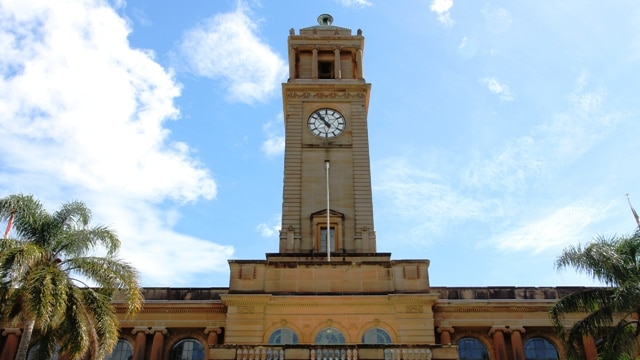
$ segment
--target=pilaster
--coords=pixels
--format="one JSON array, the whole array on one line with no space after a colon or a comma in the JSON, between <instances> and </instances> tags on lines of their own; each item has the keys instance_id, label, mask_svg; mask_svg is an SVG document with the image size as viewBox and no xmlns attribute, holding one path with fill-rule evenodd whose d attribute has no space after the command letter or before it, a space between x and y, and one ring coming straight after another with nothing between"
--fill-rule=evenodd
<instances>
[{"instance_id":1,"label":"pilaster","mask_svg":"<svg viewBox=\"0 0 640 360\"><path fill-rule=\"evenodd\" d=\"M133 351L132 360L145 360L146 344L147 339L146 336L149 332L149 327L142 326L140 327L136 327L131 331L135 336L135 343Z\"/></svg>"},{"instance_id":2,"label":"pilaster","mask_svg":"<svg viewBox=\"0 0 640 360\"><path fill-rule=\"evenodd\" d=\"M489 336L491 336L493 340L494 349L495 353L495 360L508 360L506 345L504 335L505 332L508 332L508 329L504 326L492 326L489 332Z\"/></svg>"},{"instance_id":3,"label":"pilaster","mask_svg":"<svg viewBox=\"0 0 640 360\"><path fill-rule=\"evenodd\" d=\"M165 335L168 333L165 327L153 327L148 331L153 334L153 338L152 345L149 360L163 360L163 355Z\"/></svg>"},{"instance_id":4,"label":"pilaster","mask_svg":"<svg viewBox=\"0 0 640 360\"><path fill-rule=\"evenodd\" d=\"M443 345L451 345L452 341L451 340L451 336L455 331L456 330L452 327L446 326L439 326L437 330L437 331L440 335L440 343Z\"/></svg>"},{"instance_id":5,"label":"pilaster","mask_svg":"<svg viewBox=\"0 0 640 360\"><path fill-rule=\"evenodd\" d=\"M21 334L21 329L17 328L8 328L3 330L2 335L6 337L5 343L0 356L0 360L13 360L15 357L19 343L19 337Z\"/></svg>"},{"instance_id":6,"label":"pilaster","mask_svg":"<svg viewBox=\"0 0 640 360\"><path fill-rule=\"evenodd\" d=\"M511 326L509 327L512 352L514 360L525 360L524 347L522 339L522 335L525 331L524 327L515 327Z\"/></svg>"}]
</instances>

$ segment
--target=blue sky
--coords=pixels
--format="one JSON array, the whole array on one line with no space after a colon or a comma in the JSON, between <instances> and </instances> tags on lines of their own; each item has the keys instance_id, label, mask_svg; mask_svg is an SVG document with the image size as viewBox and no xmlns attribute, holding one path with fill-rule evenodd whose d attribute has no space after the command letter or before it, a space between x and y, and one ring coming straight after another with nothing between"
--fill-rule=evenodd
<instances>
[{"instance_id":1,"label":"blue sky","mask_svg":"<svg viewBox=\"0 0 640 360\"><path fill-rule=\"evenodd\" d=\"M21 192L36 195L51 210L72 199L84 200L94 211L94 222L112 226L123 240L121 256L139 268L144 286L228 286L228 259L264 259L265 252L277 252L282 193L283 135L281 84L287 77L287 37L290 30L315 25L318 14L330 13L335 25L364 31L364 76L372 85L369 120L374 211L378 251L391 252L393 259L431 259L430 276L432 286L537 286L590 285L592 281L568 271L557 273L552 262L565 246L591 240L596 234L613 235L633 232L635 225L625 194L640 207L640 142L640 3L634 0L605 2L592 0L542 1L379 0L265 1L70 0L62 2L0 0L0 196Z\"/></svg>"}]
</instances>

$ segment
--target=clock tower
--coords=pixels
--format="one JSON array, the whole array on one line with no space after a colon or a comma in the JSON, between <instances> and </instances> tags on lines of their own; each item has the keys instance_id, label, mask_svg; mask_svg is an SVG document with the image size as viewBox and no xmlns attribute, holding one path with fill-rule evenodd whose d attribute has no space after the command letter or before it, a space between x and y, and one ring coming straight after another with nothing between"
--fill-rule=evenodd
<instances>
[{"instance_id":1,"label":"clock tower","mask_svg":"<svg viewBox=\"0 0 640 360\"><path fill-rule=\"evenodd\" d=\"M298 36L292 30L288 39L289 63L289 81L283 85L283 100L286 141L285 152L282 223L279 253L327 254L329 260L331 255L348 254L375 253L376 249L372 202L367 121L368 106L371 86L363 77L363 58L364 38L360 30L353 36L350 29L334 26L332 17L326 13L318 17L318 25L301 29Z\"/></svg>"},{"instance_id":2,"label":"clock tower","mask_svg":"<svg viewBox=\"0 0 640 360\"><path fill-rule=\"evenodd\" d=\"M373 216L367 120L371 85L363 78L363 57L364 37L359 29L354 36L350 29L334 26L330 15L325 14L318 16L318 25L300 29L298 34L292 29L288 37L289 79L283 86L283 100L286 143L285 147L282 222L278 253L266 253L266 260L229 260L230 280L228 293L219 295L227 308L225 338L230 343L241 344L266 342L270 333L279 327L298 330L303 343L323 342L323 328L329 328L331 333L342 332L348 343L359 343L363 331L374 322L385 325L393 334L393 343L414 344L435 344L433 307L439 295L430 292L427 260L391 260L391 254L377 252Z\"/></svg>"},{"instance_id":3,"label":"clock tower","mask_svg":"<svg viewBox=\"0 0 640 360\"><path fill-rule=\"evenodd\" d=\"M391 253L377 252L373 213L367 119L371 85L365 81L363 74L363 56L364 38L360 29L353 35L351 29L335 26L331 15L323 14L318 17L318 25L300 29L298 35L292 28L288 38L289 80L282 85L285 129L285 146L282 218L278 253L266 253L266 260L230 260L230 293L309 294L429 293L428 260L391 260Z\"/></svg>"}]
</instances>

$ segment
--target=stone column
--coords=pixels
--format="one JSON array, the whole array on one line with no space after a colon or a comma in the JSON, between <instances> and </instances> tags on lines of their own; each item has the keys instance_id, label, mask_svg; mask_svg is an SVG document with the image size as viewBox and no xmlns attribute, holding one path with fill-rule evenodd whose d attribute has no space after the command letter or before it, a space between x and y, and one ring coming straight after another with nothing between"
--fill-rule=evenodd
<instances>
[{"instance_id":1,"label":"stone column","mask_svg":"<svg viewBox=\"0 0 640 360\"><path fill-rule=\"evenodd\" d=\"M597 360L598 358L596 345L594 339L591 337L584 337L583 340L583 347L585 355L585 359L588 360Z\"/></svg>"},{"instance_id":2,"label":"stone column","mask_svg":"<svg viewBox=\"0 0 640 360\"><path fill-rule=\"evenodd\" d=\"M297 48L292 46L289 50L289 79L291 80L295 79L296 60L296 56Z\"/></svg>"},{"instance_id":3,"label":"stone column","mask_svg":"<svg viewBox=\"0 0 640 360\"><path fill-rule=\"evenodd\" d=\"M146 336L149 332L149 327L136 327L131 331L135 336L135 342L133 351L132 360L145 360L146 342Z\"/></svg>"},{"instance_id":4,"label":"stone column","mask_svg":"<svg viewBox=\"0 0 640 360\"><path fill-rule=\"evenodd\" d=\"M2 336L6 336L7 338L6 340L0 356L0 360L14 360L15 356L17 352L19 341L19 337L21 334L21 330L18 328L7 328L2 332Z\"/></svg>"},{"instance_id":5,"label":"stone column","mask_svg":"<svg viewBox=\"0 0 640 360\"><path fill-rule=\"evenodd\" d=\"M357 49L356 52L357 75L357 79L364 79L363 72L363 50L361 49Z\"/></svg>"},{"instance_id":6,"label":"stone column","mask_svg":"<svg viewBox=\"0 0 640 360\"><path fill-rule=\"evenodd\" d=\"M313 80L318 79L318 49L314 47L312 50L312 57L311 72L312 70L311 77Z\"/></svg>"},{"instance_id":7,"label":"stone column","mask_svg":"<svg viewBox=\"0 0 640 360\"><path fill-rule=\"evenodd\" d=\"M334 63L334 73L335 79L340 79L342 78L341 73L341 65L340 52L340 48L338 47L334 49L334 58L335 56Z\"/></svg>"},{"instance_id":8,"label":"stone column","mask_svg":"<svg viewBox=\"0 0 640 360\"><path fill-rule=\"evenodd\" d=\"M163 360L164 341L167 331L165 327L152 327L149 332L153 334L153 340L149 360Z\"/></svg>"},{"instance_id":9,"label":"stone column","mask_svg":"<svg viewBox=\"0 0 640 360\"><path fill-rule=\"evenodd\" d=\"M508 358L504 334L507 330L505 326L492 326L489 332L489 336L492 336L495 354L495 360L508 360Z\"/></svg>"},{"instance_id":10,"label":"stone column","mask_svg":"<svg viewBox=\"0 0 640 360\"><path fill-rule=\"evenodd\" d=\"M451 334L455 331L453 327L443 326L439 326L441 327L438 327L437 331L440 335L440 343L443 345L451 345L452 341L451 340Z\"/></svg>"},{"instance_id":11,"label":"stone column","mask_svg":"<svg viewBox=\"0 0 640 360\"><path fill-rule=\"evenodd\" d=\"M522 335L526 330L522 327L513 327L513 326L509 328L512 351L513 357L514 360L526 360L524 350L524 345L522 341Z\"/></svg>"},{"instance_id":12,"label":"stone column","mask_svg":"<svg viewBox=\"0 0 640 360\"><path fill-rule=\"evenodd\" d=\"M204 333L209 335L208 336L207 341L209 346L218 345L219 343L219 335L222 332L220 327L215 326L205 327Z\"/></svg>"}]
</instances>

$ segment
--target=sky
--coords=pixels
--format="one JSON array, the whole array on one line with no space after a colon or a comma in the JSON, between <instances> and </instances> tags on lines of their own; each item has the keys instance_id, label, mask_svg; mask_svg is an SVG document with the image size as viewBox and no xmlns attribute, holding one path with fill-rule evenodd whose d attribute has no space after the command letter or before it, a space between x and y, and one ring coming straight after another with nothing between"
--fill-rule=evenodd
<instances>
[{"instance_id":1,"label":"sky","mask_svg":"<svg viewBox=\"0 0 640 360\"><path fill-rule=\"evenodd\" d=\"M122 242L120 257L136 266L145 287L227 287L229 259L265 259L265 253L277 252L282 200L284 136L281 84L288 79L287 41L288 31L316 25L319 14L331 13L337 26L364 31L364 76L372 86L368 120L377 251L392 253L392 259L429 259L431 286L593 286L592 280L571 270L557 271L553 262L565 247L591 241L596 235L613 236L632 233L636 226L625 194L640 209L640 141L640 2L633 0L600 1L592 0L543 1L377 0L260 1L256 0L177 1L159 0L0 0L0 196L18 193L33 194L52 212L66 201L81 200L93 210L93 222L115 229Z\"/></svg>"}]
</instances>

